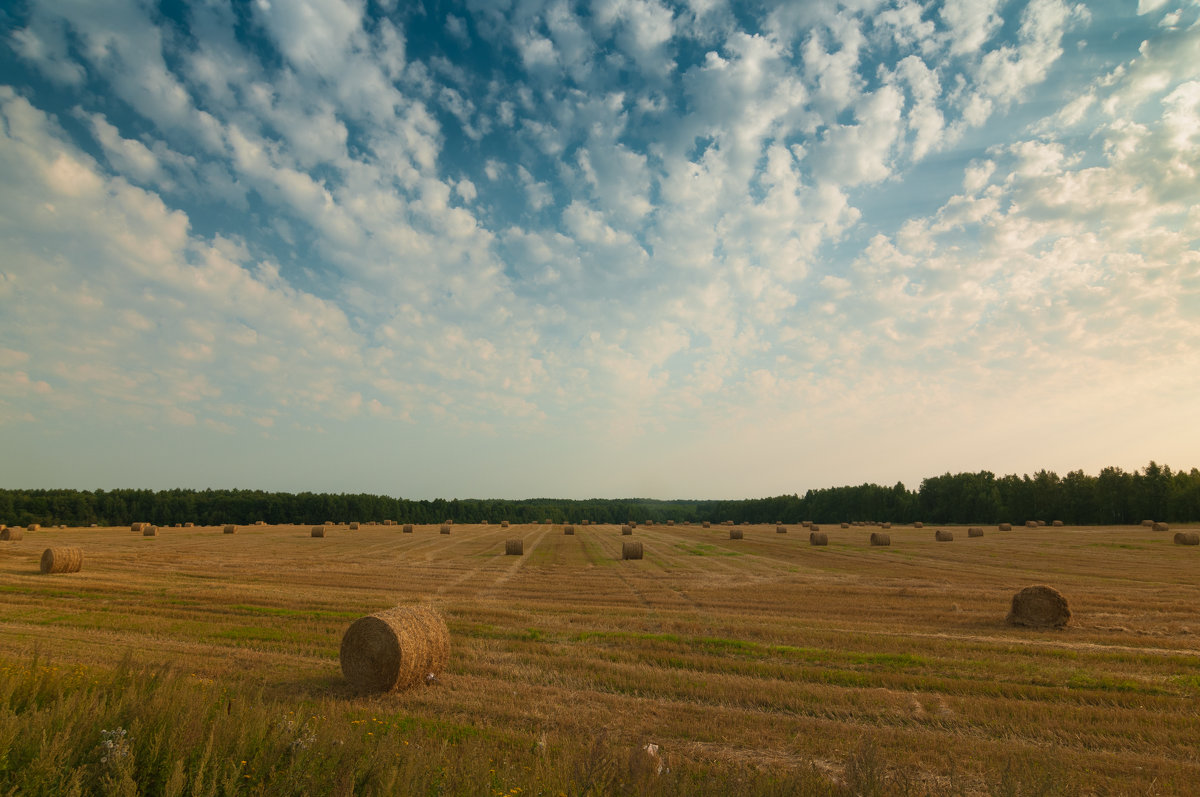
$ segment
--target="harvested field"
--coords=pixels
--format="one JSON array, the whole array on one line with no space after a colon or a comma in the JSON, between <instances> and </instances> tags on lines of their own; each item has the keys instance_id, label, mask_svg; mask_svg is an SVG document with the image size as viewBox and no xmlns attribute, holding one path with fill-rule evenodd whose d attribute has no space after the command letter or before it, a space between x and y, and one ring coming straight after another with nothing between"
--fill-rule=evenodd
<instances>
[{"instance_id":1,"label":"harvested field","mask_svg":"<svg viewBox=\"0 0 1200 797\"><path fill-rule=\"evenodd\" d=\"M87 567L65 579L39 576L40 543L0 546L0 666L27 665L34 655L63 669L114 670L125 656L143 667L184 667L183 677L224 690L259 689L269 698L313 706L314 721L332 723L362 717L464 733L522 750L534 749L543 734L586 752L598 733L625 757L650 741L660 746L673 778L696 777L708 767L770 767L773 773L824 771L839 779L866 744L886 773L905 773L918 793L986 793L1003 778L1049 779L1060 793L1186 794L1200 778L1200 648L1198 550L1144 527L1015 530L945 546L925 531L893 527L889 547L872 547L861 529L825 531L829 544L816 546L767 524L739 527L745 538L731 542L728 529L657 525L639 530L645 559L623 563L620 526L590 523L568 538L548 525L513 523L512 527L456 525L453 536L438 534L436 524L405 536L378 524L311 544L311 526L241 526L237 545L224 544L212 527L175 530L150 541L123 528L43 530L37 539L86 551ZM397 695L361 696L348 689L339 667L339 643L351 621L397 605L432 604L449 624L452 655L437 684ZM1007 626L1013 593L1029 584L1049 584L1069 597L1072 620L1062 631ZM505 556L506 540L521 536L524 556ZM536 781L509 781L529 791Z\"/></svg>"}]
</instances>

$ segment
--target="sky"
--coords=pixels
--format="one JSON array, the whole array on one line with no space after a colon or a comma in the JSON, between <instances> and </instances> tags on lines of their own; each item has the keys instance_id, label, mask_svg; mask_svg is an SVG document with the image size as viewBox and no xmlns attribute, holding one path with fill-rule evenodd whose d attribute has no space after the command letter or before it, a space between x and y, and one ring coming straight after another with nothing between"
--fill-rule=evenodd
<instances>
[{"instance_id":1,"label":"sky","mask_svg":"<svg viewBox=\"0 0 1200 797\"><path fill-rule=\"evenodd\" d=\"M1133 469L1152 461L1189 469L1200 461L1200 3L1165 0L1077 3L1061 0L766 2L634 0L202 0L17 0L0 12L0 487L216 488L379 493L410 498L753 498L863 482L909 485L944 472Z\"/></svg>"}]
</instances>

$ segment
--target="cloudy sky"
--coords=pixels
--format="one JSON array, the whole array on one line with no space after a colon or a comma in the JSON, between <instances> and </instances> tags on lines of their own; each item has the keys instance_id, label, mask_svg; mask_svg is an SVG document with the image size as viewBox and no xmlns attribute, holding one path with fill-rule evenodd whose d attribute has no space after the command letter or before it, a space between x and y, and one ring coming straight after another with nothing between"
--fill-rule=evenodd
<instances>
[{"instance_id":1,"label":"cloudy sky","mask_svg":"<svg viewBox=\"0 0 1200 797\"><path fill-rule=\"evenodd\" d=\"M751 497L868 481L909 484L950 470L1026 471L1200 465L1200 5L1172 0L986 0L741 3L724 0L284 0L175 2L17 0L0 15L0 486L213 487L376 492L408 497Z\"/></svg>"}]
</instances>

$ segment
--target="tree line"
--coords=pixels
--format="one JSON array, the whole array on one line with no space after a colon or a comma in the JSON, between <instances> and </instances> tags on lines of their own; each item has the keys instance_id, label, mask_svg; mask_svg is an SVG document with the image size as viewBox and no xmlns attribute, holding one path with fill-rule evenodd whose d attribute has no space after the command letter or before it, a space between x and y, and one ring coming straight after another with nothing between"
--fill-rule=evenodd
<instances>
[{"instance_id":1,"label":"tree line","mask_svg":"<svg viewBox=\"0 0 1200 797\"><path fill-rule=\"evenodd\" d=\"M609 524L636 521L795 523L805 520L827 523L859 520L956 524L1061 520L1070 525L1135 524L1145 519L1182 523L1200 520L1200 469L1176 470L1151 462L1144 469L1128 472L1112 466L1093 476L1074 470L1061 477L1045 469L1031 475L997 477L990 472L946 474L924 479L914 492L901 483L889 487L872 484L814 489L804 493L745 500L561 499L452 499L414 500L373 494L289 493L248 490L0 490L0 523L84 526L111 526L143 521L163 525L191 522L199 525L248 524L261 520L271 524L316 524L341 521L418 523L508 521L513 523L589 521Z\"/></svg>"}]
</instances>

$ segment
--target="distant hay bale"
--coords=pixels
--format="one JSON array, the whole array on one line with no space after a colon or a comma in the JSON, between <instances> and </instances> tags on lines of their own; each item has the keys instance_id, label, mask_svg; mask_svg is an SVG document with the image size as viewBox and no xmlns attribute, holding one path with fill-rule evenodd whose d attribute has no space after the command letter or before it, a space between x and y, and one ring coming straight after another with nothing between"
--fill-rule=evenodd
<instances>
[{"instance_id":1,"label":"distant hay bale","mask_svg":"<svg viewBox=\"0 0 1200 797\"><path fill-rule=\"evenodd\" d=\"M442 534L449 535L451 532L451 526L447 523L443 523L440 527L440 533Z\"/></svg>"},{"instance_id":2,"label":"distant hay bale","mask_svg":"<svg viewBox=\"0 0 1200 797\"><path fill-rule=\"evenodd\" d=\"M820 531L820 526L814 523L810 523L808 527L810 531Z\"/></svg>"},{"instance_id":3,"label":"distant hay bale","mask_svg":"<svg viewBox=\"0 0 1200 797\"><path fill-rule=\"evenodd\" d=\"M1011 531L1012 527L1011 523L1004 522L1006 523L1000 523L997 530L1004 531Z\"/></svg>"},{"instance_id":4,"label":"distant hay bale","mask_svg":"<svg viewBox=\"0 0 1200 797\"><path fill-rule=\"evenodd\" d=\"M850 524L846 522L842 522L840 525L841 528L849 528Z\"/></svg>"},{"instance_id":5,"label":"distant hay bale","mask_svg":"<svg viewBox=\"0 0 1200 797\"><path fill-rule=\"evenodd\" d=\"M812 519L803 521L802 526L803 524L806 528L807 527L811 526L814 522Z\"/></svg>"},{"instance_id":6,"label":"distant hay bale","mask_svg":"<svg viewBox=\"0 0 1200 797\"><path fill-rule=\"evenodd\" d=\"M190 528L194 527L194 523L192 522L186 522L182 525L186 528Z\"/></svg>"},{"instance_id":7,"label":"distant hay bale","mask_svg":"<svg viewBox=\"0 0 1200 797\"><path fill-rule=\"evenodd\" d=\"M733 520L727 520L722 522L722 525L731 526L735 525Z\"/></svg>"},{"instance_id":8,"label":"distant hay bale","mask_svg":"<svg viewBox=\"0 0 1200 797\"><path fill-rule=\"evenodd\" d=\"M255 522L255 525L266 525L264 520L259 520Z\"/></svg>"},{"instance_id":9,"label":"distant hay bale","mask_svg":"<svg viewBox=\"0 0 1200 797\"><path fill-rule=\"evenodd\" d=\"M182 523L175 523L174 526L176 528L182 528Z\"/></svg>"},{"instance_id":10,"label":"distant hay bale","mask_svg":"<svg viewBox=\"0 0 1200 797\"><path fill-rule=\"evenodd\" d=\"M1152 526L1152 530L1156 532L1165 532L1170 530L1169 525L1164 522L1157 522Z\"/></svg>"},{"instance_id":11,"label":"distant hay bale","mask_svg":"<svg viewBox=\"0 0 1200 797\"><path fill-rule=\"evenodd\" d=\"M711 522L707 521L702 522L702 527L707 529L711 527Z\"/></svg>"},{"instance_id":12,"label":"distant hay bale","mask_svg":"<svg viewBox=\"0 0 1200 797\"><path fill-rule=\"evenodd\" d=\"M489 526L489 521L485 519L486 520L481 521L481 525L487 526L488 524Z\"/></svg>"},{"instance_id":13,"label":"distant hay bale","mask_svg":"<svg viewBox=\"0 0 1200 797\"><path fill-rule=\"evenodd\" d=\"M643 525L648 526L646 527L652 526L656 523L655 522L654 520L646 520Z\"/></svg>"},{"instance_id":14,"label":"distant hay bale","mask_svg":"<svg viewBox=\"0 0 1200 797\"><path fill-rule=\"evenodd\" d=\"M40 573L45 574L75 573L81 570L83 561L83 554L82 549L75 547L52 547L45 550L41 556L40 565Z\"/></svg>"},{"instance_id":15,"label":"distant hay bale","mask_svg":"<svg viewBox=\"0 0 1200 797\"><path fill-rule=\"evenodd\" d=\"M523 555L523 539L507 539L505 545L505 554L519 556Z\"/></svg>"},{"instance_id":16,"label":"distant hay bale","mask_svg":"<svg viewBox=\"0 0 1200 797\"><path fill-rule=\"evenodd\" d=\"M91 528L97 528L98 526L98 524L96 523L92 523L88 526Z\"/></svg>"},{"instance_id":17,"label":"distant hay bale","mask_svg":"<svg viewBox=\"0 0 1200 797\"><path fill-rule=\"evenodd\" d=\"M500 524L502 528L508 528L510 524L509 525L509 521L505 520L500 522L502 523Z\"/></svg>"},{"instance_id":18,"label":"distant hay bale","mask_svg":"<svg viewBox=\"0 0 1200 797\"><path fill-rule=\"evenodd\" d=\"M872 532L870 536L870 546L890 546L891 542L890 539L890 535L880 532Z\"/></svg>"},{"instance_id":19,"label":"distant hay bale","mask_svg":"<svg viewBox=\"0 0 1200 797\"><path fill-rule=\"evenodd\" d=\"M411 688L434 678L445 670L449 657L450 635L444 619L431 607L399 606L357 619L344 633L340 648L340 663L344 677L357 691L386 692Z\"/></svg>"},{"instance_id":20,"label":"distant hay bale","mask_svg":"<svg viewBox=\"0 0 1200 797\"><path fill-rule=\"evenodd\" d=\"M1052 527L1062 527L1064 526L1064 522L1060 520L1055 520L1051 523Z\"/></svg>"},{"instance_id":21,"label":"distant hay bale","mask_svg":"<svg viewBox=\"0 0 1200 797\"><path fill-rule=\"evenodd\" d=\"M892 526L891 522L885 522L881 524L881 527L885 529L890 529Z\"/></svg>"},{"instance_id":22,"label":"distant hay bale","mask_svg":"<svg viewBox=\"0 0 1200 797\"><path fill-rule=\"evenodd\" d=\"M923 528L923 522L917 521L919 522L914 522L912 525L913 528Z\"/></svg>"},{"instance_id":23,"label":"distant hay bale","mask_svg":"<svg viewBox=\"0 0 1200 797\"><path fill-rule=\"evenodd\" d=\"M975 537L980 537L984 536L984 530L979 527L970 527L968 530L968 537L974 538Z\"/></svg>"},{"instance_id":24,"label":"distant hay bale","mask_svg":"<svg viewBox=\"0 0 1200 797\"><path fill-rule=\"evenodd\" d=\"M668 526L673 526L675 525L675 521L673 520L668 520L667 523Z\"/></svg>"},{"instance_id":25,"label":"distant hay bale","mask_svg":"<svg viewBox=\"0 0 1200 797\"><path fill-rule=\"evenodd\" d=\"M587 519L583 519L579 522L581 526L587 526L589 525L589 521Z\"/></svg>"},{"instance_id":26,"label":"distant hay bale","mask_svg":"<svg viewBox=\"0 0 1200 797\"><path fill-rule=\"evenodd\" d=\"M731 528L729 531L729 539L734 540L738 540L743 539L743 530L735 528Z\"/></svg>"},{"instance_id":27,"label":"distant hay bale","mask_svg":"<svg viewBox=\"0 0 1200 797\"><path fill-rule=\"evenodd\" d=\"M551 519L547 518L543 521L545 525L551 525L553 521Z\"/></svg>"},{"instance_id":28,"label":"distant hay bale","mask_svg":"<svg viewBox=\"0 0 1200 797\"><path fill-rule=\"evenodd\" d=\"M740 525L746 526L751 525L750 521L746 520L742 520Z\"/></svg>"},{"instance_id":29,"label":"distant hay bale","mask_svg":"<svg viewBox=\"0 0 1200 797\"><path fill-rule=\"evenodd\" d=\"M822 532L810 532L809 538L810 542L810 545L819 546L828 545L828 537L826 533Z\"/></svg>"},{"instance_id":30,"label":"distant hay bale","mask_svg":"<svg viewBox=\"0 0 1200 797\"><path fill-rule=\"evenodd\" d=\"M948 530L940 530L935 531L935 541L953 541L954 537L953 533Z\"/></svg>"},{"instance_id":31,"label":"distant hay bale","mask_svg":"<svg viewBox=\"0 0 1200 797\"><path fill-rule=\"evenodd\" d=\"M359 530L360 526L360 522L351 522L349 525L349 529L352 530Z\"/></svg>"},{"instance_id":32,"label":"distant hay bale","mask_svg":"<svg viewBox=\"0 0 1200 797\"><path fill-rule=\"evenodd\" d=\"M643 544L639 541L624 541L622 545L622 558L625 560L639 560L643 559Z\"/></svg>"},{"instance_id":33,"label":"distant hay bale","mask_svg":"<svg viewBox=\"0 0 1200 797\"><path fill-rule=\"evenodd\" d=\"M131 524L131 531L137 533L141 533L148 524L143 522L135 522Z\"/></svg>"},{"instance_id":34,"label":"distant hay bale","mask_svg":"<svg viewBox=\"0 0 1200 797\"><path fill-rule=\"evenodd\" d=\"M404 524L402 527L402 533L413 533L413 524Z\"/></svg>"},{"instance_id":35,"label":"distant hay bale","mask_svg":"<svg viewBox=\"0 0 1200 797\"><path fill-rule=\"evenodd\" d=\"M0 530L0 541L20 541L23 539L24 531L23 527L7 527L7 526Z\"/></svg>"},{"instance_id":36,"label":"distant hay bale","mask_svg":"<svg viewBox=\"0 0 1200 797\"><path fill-rule=\"evenodd\" d=\"M1034 520L1027 520L1025 524L1026 528L1037 528L1039 525L1038 521Z\"/></svg>"},{"instance_id":37,"label":"distant hay bale","mask_svg":"<svg viewBox=\"0 0 1200 797\"><path fill-rule=\"evenodd\" d=\"M233 524L229 524L224 526L223 531L224 534L233 534L237 533L238 529L237 525Z\"/></svg>"},{"instance_id":38,"label":"distant hay bale","mask_svg":"<svg viewBox=\"0 0 1200 797\"><path fill-rule=\"evenodd\" d=\"M37 523L31 523L26 527L28 531L36 531L41 530L41 525Z\"/></svg>"},{"instance_id":39,"label":"distant hay bale","mask_svg":"<svg viewBox=\"0 0 1200 797\"><path fill-rule=\"evenodd\" d=\"M313 526L311 529L311 537L316 538L323 538L325 535L325 526L324 525L320 526Z\"/></svg>"},{"instance_id":40,"label":"distant hay bale","mask_svg":"<svg viewBox=\"0 0 1200 797\"><path fill-rule=\"evenodd\" d=\"M626 525L622 525L621 530L622 535L632 535L633 531L633 527L628 524L624 524Z\"/></svg>"},{"instance_id":41,"label":"distant hay bale","mask_svg":"<svg viewBox=\"0 0 1200 797\"><path fill-rule=\"evenodd\" d=\"M60 529L65 529L67 528L66 524L59 524L58 527Z\"/></svg>"},{"instance_id":42,"label":"distant hay bale","mask_svg":"<svg viewBox=\"0 0 1200 797\"><path fill-rule=\"evenodd\" d=\"M1013 596L1011 608L1006 620L1009 624L1037 628L1061 628L1069 622L1071 615L1066 598L1054 588L1044 585L1025 587Z\"/></svg>"},{"instance_id":43,"label":"distant hay bale","mask_svg":"<svg viewBox=\"0 0 1200 797\"><path fill-rule=\"evenodd\" d=\"M1155 521L1147 519L1142 521L1140 525L1146 527L1151 527L1154 525Z\"/></svg>"},{"instance_id":44,"label":"distant hay bale","mask_svg":"<svg viewBox=\"0 0 1200 797\"><path fill-rule=\"evenodd\" d=\"M390 526L395 525L395 521L391 519L384 519L383 521L383 525L388 526Z\"/></svg>"},{"instance_id":45,"label":"distant hay bale","mask_svg":"<svg viewBox=\"0 0 1200 797\"><path fill-rule=\"evenodd\" d=\"M1178 545L1200 545L1200 533L1193 531L1187 532L1176 532L1174 535L1174 543Z\"/></svg>"},{"instance_id":46,"label":"distant hay bale","mask_svg":"<svg viewBox=\"0 0 1200 797\"><path fill-rule=\"evenodd\" d=\"M153 537L158 535L158 527L154 525L146 525L143 530L142 533L144 537Z\"/></svg>"},{"instance_id":47,"label":"distant hay bale","mask_svg":"<svg viewBox=\"0 0 1200 797\"><path fill-rule=\"evenodd\" d=\"M787 528L783 525L777 525L776 529L776 533L779 533L783 534L787 533Z\"/></svg>"},{"instance_id":48,"label":"distant hay bale","mask_svg":"<svg viewBox=\"0 0 1200 797\"><path fill-rule=\"evenodd\" d=\"M574 525L564 525L563 530L565 535L574 535L575 531Z\"/></svg>"}]
</instances>

